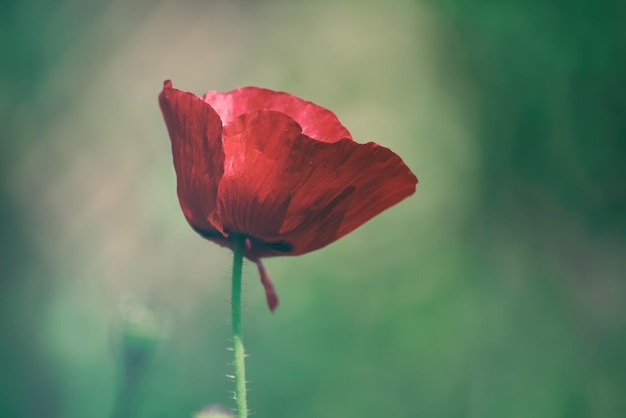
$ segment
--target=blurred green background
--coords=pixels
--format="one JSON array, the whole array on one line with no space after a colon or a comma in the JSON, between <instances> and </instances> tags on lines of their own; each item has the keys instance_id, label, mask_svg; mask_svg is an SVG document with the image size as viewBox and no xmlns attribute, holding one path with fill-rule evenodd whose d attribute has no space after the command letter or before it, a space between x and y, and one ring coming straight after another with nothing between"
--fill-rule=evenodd
<instances>
[{"instance_id":1,"label":"blurred green background","mask_svg":"<svg viewBox=\"0 0 626 418\"><path fill-rule=\"evenodd\" d=\"M269 314L254 265L244 264L244 332L248 357L249 405L257 417L341 418L350 417L621 417L626 415L626 39L622 25L626 3L615 1L464 0L424 1L137 1L7 0L0 10L0 417L109 417L121 375L120 320L130 293L151 307L132 318L160 336L137 392L135 417L189 417L210 403L232 406L230 396L229 275L232 253L196 236L186 223L178 205L168 136L156 100L164 79L172 78L176 87L197 93L253 85L288 91L334 110L359 142L375 141L396 151L421 180L415 195L336 243L309 255L266 261L283 302L274 315Z\"/></svg>"}]
</instances>

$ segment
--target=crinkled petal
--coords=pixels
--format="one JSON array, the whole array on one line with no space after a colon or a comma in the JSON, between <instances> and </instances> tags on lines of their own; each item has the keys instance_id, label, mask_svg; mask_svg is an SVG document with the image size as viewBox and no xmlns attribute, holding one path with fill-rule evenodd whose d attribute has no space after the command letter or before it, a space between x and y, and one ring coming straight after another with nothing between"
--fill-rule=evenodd
<instances>
[{"instance_id":1,"label":"crinkled petal","mask_svg":"<svg viewBox=\"0 0 626 418\"><path fill-rule=\"evenodd\" d=\"M163 90L159 96L159 102L168 130L171 141L174 165L177 177L177 191L180 204L184 214L191 226L208 234L215 233L222 230L221 224L209 221L211 214L215 211L218 185L223 174L224 152L221 139L222 125L219 115L205 102L194 94L178 90L172 87L172 83L168 80L164 84Z\"/></svg>"},{"instance_id":2,"label":"crinkled petal","mask_svg":"<svg viewBox=\"0 0 626 418\"><path fill-rule=\"evenodd\" d=\"M271 110L283 113L295 120L300 126L304 134L319 141L326 142L335 142L341 139L352 139L350 133L340 122L336 115L328 109L285 92L279 92L257 87L242 87L229 92L208 91L201 99L210 104L220 116L225 126L243 114L263 110Z\"/></svg>"},{"instance_id":3,"label":"crinkled petal","mask_svg":"<svg viewBox=\"0 0 626 418\"><path fill-rule=\"evenodd\" d=\"M251 236L251 248L247 256L254 258L277 255L298 255L318 249L340 238L384 210L412 194L415 190L417 179L397 155L388 149L372 143L360 144L347 139L332 143L320 142L302 134L297 123L285 114L271 111L260 111L242 115L224 128L223 138L226 157L224 175L218 189L218 206L216 214L225 229Z\"/></svg>"},{"instance_id":4,"label":"crinkled petal","mask_svg":"<svg viewBox=\"0 0 626 418\"><path fill-rule=\"evenodd\" d=\"M259 111L242 115L223 128L223 144L226 157L224 163L224 173L218 188L217 209L215 215L226 230L251 236L253 248L259 247L258 237L278 237L289 203L291 188L283 179L290 174L283 171L290 154L290 147L301 135L301 129L295 121L284 114L272 111Z\"/></svg>"},{"instance_id":5,"label":"crinkled petal","mask_svg":"<svg viewBox=\"0 0 626 418\"><path fill-rule=\"evenodd\" d=\"M315 174L309 177L295 188L290 200L290 205L280 235L285 242L294 243L291 254L296 255L316 250L344 236L380 213L414 193L418 181L416 177L404 163L401 158L390 150L374 143L361 144L350 141L341 141L329 147L321 147L312 141L302 141L303 149L298 152L301 160L293 159L293 165L305 164L316 165Z\"/></svg>"}]
</instances>

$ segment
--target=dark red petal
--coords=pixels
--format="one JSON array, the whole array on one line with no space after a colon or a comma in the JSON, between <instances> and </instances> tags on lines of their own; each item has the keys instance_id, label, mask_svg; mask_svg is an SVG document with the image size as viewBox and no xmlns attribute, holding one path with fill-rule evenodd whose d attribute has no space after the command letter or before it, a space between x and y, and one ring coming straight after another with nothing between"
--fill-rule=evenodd
<instances>
[{"instance_id":1,"label":"dark red petal","mask_svg":"<svg viewBox=\"0 0 626 418\"><path fill-rule=\"evenodd\" d=\"M361 144L350 141L342 141L323 148L318 142L302 141L303 148L297 153L304 158L299 161L293 160L294 165L305 164L308 158L310 165L317 165L317 170L307 180L295 188L290 200L290 205L280 234L285 241L293 243L294 247L291 254L296 255L316 250L344 236L383 211L414 193L418 180L397 154L386 148L373 143Z\"/></svg>"},{"instance_id":2,"label":"dark red petal","mask_svg":"<svg viewBox=\"0 0 626 418\"><path fill-rule=\"evenodd\" d=\"M360 144L347 139L334 143L319 142L301 134L299 126L285 114L269 111L261 111L240 116L223 130L224 148L226 155L224 176L219 186L217 215L226 229L254 237L249 253L254 258L276 255L294 255L306 253L325 246L351 231L384 210L415 192L416 178L397 155L388 149L372 143Z\"/></svg>"},{"instance_id":3,"label":"dark red petal","mask_svg":"<svg viewBox=\"0 0 626 418\"><path fill-rule=\"evenodd\" d=\"M340 122L336 115L331 111L323 107L284 92L279 92L256 87L244 87L224 93L213 91L208 92L201 98L214 108L220 116L225 126L243 114L263 110L271 110L283 113L295 120L301 127L304 134L319 141L328 142L335 142L341 139L352 139L350 133Z\"/></svg>"},{"instance_id":4,"label":"dark red petal","mask_svg":"<svg viewBox=\"0 0 626 418\"><path fill-rule=\"evenodd\" d=\"M221 139L222 125L218 114L205 102L193 94L175 89L169 80L164 83L163 89L158 98L171 141L174 165L177 176L177 191L181 207L187 220L195 229L204 231L207 235L221 230L221 224L209 221L216 208L216 200L218 184L223 174L224 152Z\"/></svg>"}]
</instances>

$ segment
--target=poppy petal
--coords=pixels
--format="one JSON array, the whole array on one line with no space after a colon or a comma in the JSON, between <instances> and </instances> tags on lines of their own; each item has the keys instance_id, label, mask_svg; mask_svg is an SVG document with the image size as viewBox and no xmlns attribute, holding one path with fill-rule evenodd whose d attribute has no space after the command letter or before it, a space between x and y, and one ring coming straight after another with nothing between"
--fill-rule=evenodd
<instances>
[{"instance_id":1,"label":"poppy petal","mask_svg":"<svg viewBox=\"0 0 626 418\"><path fill-rule=\"evenodd\" d=\"M319 141L328 142L335 142L341 139L352 139L350 133L340 122L336 115L328 109L285 92L279 92L257 87L243 87L224 93L213 91L209 91L201 98L213 107L220 116L225 126L242 114L263 110L271 110L283 113L295 120L301 127L304 134Z\"/></svg>"},{"instance_id":2,"label":"poppy petal","mask_svg":"<svg viewBox=\"0 0 626 418\"><path fill-rule=\"evenodd\" d=\"M172 83L168 80L164 84L163 90L159 96L159 102L168 130L171 141L174 165L177 176L177 191L180 204L186 218L194 229L201 230L207 234L222 232L222 226L217 222L209 220L216 207L217 188L223 173L224 152L221 139L222 127L219 115L206 103L194 94L178 90L172 87Z\"/></svg>"},{"instance_id":3,"label":"poppy petal","mask_svg":"<svg viewBox=\"0 0 626 418\"><path fill-rule=\"evenodd\" d=\"M225 155L224 172L218 188L216 217L226 230L257 238L270 236L276 237L283 223L290 199L290 187L284 187L282 178L289 174L282 171L289 156L289 150L293 143L301 134L301 128L294 120L284 114L272 111L260 111L242 115L223 128L223 143Z\"/></svg>"},{"instance_id":4,"label":"poppy petal","mask_svg":"<svg viewBox=\"0 0 626 418\"><path fill-rule=\"evenodd\" d=\"M283 255L298 255L321 248L353 230L379 213L412 194L418 180L395 153L374 143L360 144L347 139L334 143L321 142L301 134L299 125L285 114L271 111L260 111L242 115L223 128L223 140L226 157L224 175L218 189L218 207L216 213L225 229L253 237L249 258Z\"/></svg>"},{"instance_id":5,"label":"poppy petal","mask_svg":"<svg viewBox=\"0 0 626 418\"><path fill-rule=\"evenodd\" d=\"M404 163L401 158L390 150L374 143L361 144L350 141L341 141L330 146L312 141L302 140L302 150L291 149L293 154L301 158L290 159L295 166L302 165L317 166L313 177L295 187L290 198L290 206L286 216L286 220L280 232L282 239L293 244L293 250L290 255L303 254L323 247L347 234L383 211L414 193L418 180Z\"/></svg>"}]
</instances>

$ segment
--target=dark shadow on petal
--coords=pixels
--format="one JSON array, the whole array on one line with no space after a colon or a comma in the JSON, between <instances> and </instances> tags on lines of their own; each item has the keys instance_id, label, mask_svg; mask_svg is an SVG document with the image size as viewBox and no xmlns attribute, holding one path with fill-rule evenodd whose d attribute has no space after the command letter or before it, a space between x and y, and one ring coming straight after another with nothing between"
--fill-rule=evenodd
<instances>
[{"instance_id":1,"label":"dark shadow on petal","mask_svg":"<svg viewBox=\"0 0 626 418\"><path fill-rule=\"evenodd\" d=\"M285 255L290 255L294 247L290 242L284 241L267 241L250 236L247 237L250 244L246 249L244 255L249 259L254 261L262 257ZM195 232L204 238L228 248L233 248L233 244L231 236L226 237L216 230L205 230L192 226Z\"/></svg>"},{"instance_id":2,"label":"dark shadow on petal","mask_svg":"<svg viewBox=\"0 0 626 418\"><path fill-rule=\"evenodd\" d=\"M288 242L283 241L275 242L267 242L253 237L249 237L250 241L251 241L253 250L259 252L265 252L265 250L270 250L274 252L280 253L287 254L293 251L293 245Z\"/></svg>"},{"instance_id":3,"label":"dark shadow on petal","mask_svg":"<svg viewBox=\"0 0 626 418\"><path fill-rule=\"evenodd\" d=\"M232 241L229 237L225 237L222 233L214 229L208 230L202 229L190 224L195 232L204 238L209 240L221 246L233 249L233 245Z\"/></svg>"},{"instance_id":4,"label":"dark shadow on petal","mask_svg":"<svg viewBox=\"0 0 626 418\"><path fill-rule=\"evenodd\" d=\"M312 251L322 247L336 240L340 229L356 188L353 185L345 189L331 200L325 207L308 217L299 225L291 231L285 233L285 238L291 242L296 243L292 255L296 255Z\"/></svg>"}]
</instances>

